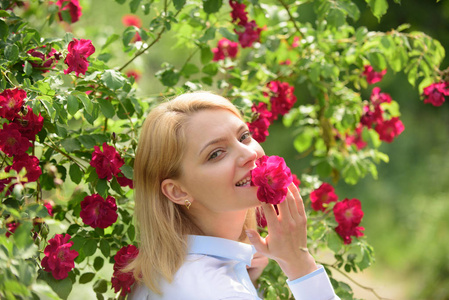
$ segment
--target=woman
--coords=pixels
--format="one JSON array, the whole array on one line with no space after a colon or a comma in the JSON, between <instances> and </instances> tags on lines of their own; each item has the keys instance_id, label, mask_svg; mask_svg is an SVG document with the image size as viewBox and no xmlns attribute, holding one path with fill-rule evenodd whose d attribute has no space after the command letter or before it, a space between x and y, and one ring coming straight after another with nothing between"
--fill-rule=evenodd
<instances>
[{"instance_id":1,"label":"woman","mask_svg":"<svg viewBox=\"0 0 449 300\"><path fill-rule=\"evenodd\" d=\"M131 299L260 299L254 285L267 263L267 258L275 260L289 279L288 284L296 299L337 299L323 268L316 265L314 259L307 250L306 217L302 200L297 189L292 183L285 201L279 205L279 216L271 204L261 204L267 220L269 235L264 239L257 234L254 209L261 205L256 195L257 188L250 185L251 170L255 168L255 161L264 154L263 149L251 136L238 110L226 98L206 92L198 92L182 95L158 106L151 111L143 125L134 166L136 216L140 239L139 254L127 269L133 271L140 284L134 289Z\"/></svg>"}]
</instances>

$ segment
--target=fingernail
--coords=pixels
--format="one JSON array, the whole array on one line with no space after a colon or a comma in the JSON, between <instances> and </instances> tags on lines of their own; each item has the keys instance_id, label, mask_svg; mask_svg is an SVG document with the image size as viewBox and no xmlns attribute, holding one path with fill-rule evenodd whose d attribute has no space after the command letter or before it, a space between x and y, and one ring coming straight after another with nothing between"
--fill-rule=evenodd
<instances>
[{"instance_id":1,"label":"fingernail","mask_svg":"<svg viewBox=\"0 0 449 300\"><path fill-rule=\"evenodd\" d=\"M252 238L253 237L252 233L248 230L245 230L246 234L248 237L248 238Z\"/></svg>"}]
</instances>

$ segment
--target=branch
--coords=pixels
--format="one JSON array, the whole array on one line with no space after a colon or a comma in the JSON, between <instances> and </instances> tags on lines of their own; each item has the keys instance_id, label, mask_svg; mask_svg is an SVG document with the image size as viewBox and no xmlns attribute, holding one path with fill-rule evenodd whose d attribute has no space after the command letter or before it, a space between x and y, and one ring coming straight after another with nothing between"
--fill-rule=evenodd
<instances>
[{"instance_id":1,"label":"branch","mask_svg":"<svg viewBox=\"0 0 449 300\"><path fill-rule=\"evenodd\" d=\"M295 27L297 33L302 37L302 34L298 26L297 25L295 20L289 9L289 7L283 0L279 0L279 1L281 4L286 10L289 16L290 21L292 22L294 27Z\"/></svg>"},{"instance_id":2,"label":"branch","mask_svg":"<svg viewBox=\"0 0 449 300\"><path fill-rule=\"evenodd\" d=\"M375 295L379 300L390 300L392 299L382 297L378 294L377 293L373 288L365 286L359 283L352 278L347 274L336 267L335 266L320 262L316 261L321 265L329 267L335 270L348 279L359 287L369 291Z\"/></svg>"}]
</instances>

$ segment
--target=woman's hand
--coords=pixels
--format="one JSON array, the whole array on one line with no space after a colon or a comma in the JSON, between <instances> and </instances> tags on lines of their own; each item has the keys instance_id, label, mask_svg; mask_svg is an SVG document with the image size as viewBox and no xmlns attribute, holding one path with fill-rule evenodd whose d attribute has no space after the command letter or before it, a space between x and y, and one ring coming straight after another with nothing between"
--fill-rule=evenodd
<instances>
[{"instance_id":1,"label":"woman's hand","mask_svg":"<svg viewBox=\"0 0 449 300\"><path fill-rule=\"evenodd\" d=\"M246 267L251 280L254 286L257 288L257 280L260 276L265 268L268 264L268 258L260 253L256 252L253 256L250 267Z\"/></svg>"},{"instance_id":2,"label":"woman's hand","mask_svg":"<svg viewBox=\"0 0 449 300\"><path fill-rule=\"evenodd\" d=\"M263 203L262 206L267 222L268 234L264 240L255 230L247 230L246 232L250 241L255 247L258 252L276 261L287 276L291 280L301 277L315 271L317 267L314 259L307 250L307 219L302 199L296 186L292 183L289 187L289 191L286 198L282 203L278 205L279 215L277 215L274 206L270 204Z\"/></svg>"}]
</instances>

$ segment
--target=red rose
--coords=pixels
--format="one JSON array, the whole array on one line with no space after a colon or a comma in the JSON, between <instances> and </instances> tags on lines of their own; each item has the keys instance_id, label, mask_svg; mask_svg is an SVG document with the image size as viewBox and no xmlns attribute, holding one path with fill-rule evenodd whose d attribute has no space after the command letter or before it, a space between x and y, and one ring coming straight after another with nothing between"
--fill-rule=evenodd
<instances>
[{"instance_id":1,"label":"red rose","mask_svg":"<svg viewBox=\"0 0 449 300\"><path fill-rule=\"evenodd\" d=\"M383 122L383 112L382 108L378 105L374 107L374 111L370 110L370 105L369 107L368 105L363 107L364 114L361 116L360 123L365 126L372 129L372 125L375 124Z\"/></svg>"},{"instance_id":2,"label":"red rose","mask_svg":"<svg viewBox=\"0 0 449 300\"><path fill-rule=\"evenodd\" d=\"M299 186L301 183L301 182L295 174L292 174L292 180L295 185L299 188Z\"/></svg>"},{"instance_id":3,"label":"red rose","mask_svg":"<svg viewBox=\"0 0 449 300\"><path fill-rule=\"evenodd\" d=\"M263 156L256 161L256 168L252 170L251 174L252 178L252 185L258 186L257 196L260 201L272 204L278 204L284 201L288 191L288 187L293 181L292 175L283 158L276 156Z\"/></svg>"},{"instance_id":4,"label":"red rose","mask_svg":"<svg viewBox=\"0 0 449 300\"><path fill-rule=\"evenodd\" d=\"M133 180L126 177L124 175L121 171L120 173L116 175L116 178L120 186L124 187L128 186L129 188L133 189Z\"/></svg>"},{"instance_id":5,"label":"red rose","mask_svg":"<svg viewBox=\"0 0 449 300\"><path fill-rule=\"evenodd\" d=\"M31 64L34 69L42 71L42 73L44 73L48 72L50 68L54 67L54 63L58 61L56 57L57 51L53 48L51 48L50 52L46 53L46 47L44 44L44 46L32 49L30 49L27 53L34 57L39 58L42 60L40 62L34 61L30 61Z\"/></svg>"},{"instance_id":6,"label":"red rose","mask_svg":"<svg viewBox=\"0 0 449 300\"><path fill-rule=\"evenodd\" d=\"M310 196L311 200L311 204L312 208L316 211L326 211L326 207L322 204L327 204L331 202L336 202L338 199L338 197L335 193L334 187L331 185L327 183L322 183L320 187L311 192Z\"/></svg>"},{"instance_id":7,"label":"red rose","mask_svg":"<svg viewBox=\"0 0 449 300\"><path fill-rule=\"evenodd\" d=\"M225 38L222 38L222 39L218 41L217 48L211 49L214 54L213 62L214 61L224 60L226 57L235 58L238 52L238 43L236 42L231 41Z\"/></svg>"},{"instance_id":8,"label":"red rose","mask_svg":"<svg viewBox=\"0 0 449 300\"><path fill-rule=\"evenodd\" d=\"M12 169L17 170L15 171L20 172L24 167L26 170L26 175L25 175L28 181L27 182L36 182L42 173L41 169L39 165L39 159L35 156L31 156L25 153L24 153L14 156L14 157L12 166L5 167L5 171L9 172Z\"/></svg>"},{"instance_id":9,"label":"red rose","mask_svg":"<svg viewBox=\"0 0 449 300\"><path fill-rule=\"evenodd\" d=\"M269 120L263 117L259 117L259 118L252 122L247 124L252 136L257 142L261 143L265 142L266 138L269 134L268 129L270 124Z\"/></svg>"},{"instance_id":10,"label":"red rose","mask_svg":"<svg viewBox=\"0 0 449 300\"><path fill-rule=\"evenodd\" d=\"M267 85L271 92L270 97L271 107L272 119L277 119L278 114L283 115L289 112L292 107L293 107L297 100L296 96L294 94L294 87L285 82L275 81L270 81Z\"/></svg>"},{"instance_id":11,"label":"red rose","mask_svg":"<svg viewBox=\"0 0 449 300\"><path fill-rule=\"evenodd\" d=\"M5 89L0 95L0 116L7 119L11 121L15 118L17 114L21 109L23 104L23 100L25 99L27 95L25 91L20 89Z\"/></svg>"},{"instance_id":12,"label":"red rose","mask_svg":"<svg viewBox=\"0 0 449 300\"><path fill-rule=\"evenodd\" d=\"M109 196L105 199L98 194L95 194L90 196L86 196L81 203L81 209L80 216L85 224L89 225L93 228L106 228L110 226L115 223L118 217L117 210L116 200L111 196Z\"/></svg>"},{"instance_id":13,"label":"red rose","mask_svg":"<svg viewBox=\"0 0 449 300\"><path fill-rule=\"evenodd\" d=\"M53 211L54 202L51 200L44 200L44 204L43 205L47 208L48 214L52 217L54 216Z\"/></svg>"},{"instance_id":14,"label":"red rose","mask_svg":"<svg viewBox=\"0 0 449 300\"><path fill-rule=\"evenodd\" d=\"M0 150L9 156L18 155L25 153L32 145L28 139L22 136L19 130L19 125L13 123L8 124L4 124L2 129L0 131Z\"/></svg>"},{"instance_id":15,"label":"red rose","mask_svg":"<svg viewBox=\"0 0 449 300\"><path fill-rule=\"evenodd\" d=\"M138 16L130 14L127 14L122 17L122 21L123 25L128 26L134 26L140 28L142 27L142 22L140 18Z\"/></svg>"},{"instance_id":16,"label":"red rose","mask_svg":"<svg viewBox=\"0 0 449 300\"><path fill-rule=\"evenodd\" d=\"M247 12L245 12L246 5L242 3L237 2L239 1L230 0L229 3L232 9L231 13L232 21L233 22L237 22L238 25L243 26L248 22Z\"/></svg>"},{"instance_id":17,"label":"red rose","mask_svg":"<svg viewBox=\"0 0 449 300\"><path fill-rule=\"evenodd\" d=\"M99 178L103 179L104 177L108 180L120 173L120 167L124 164L124 160L120 156L120 155L113 146L110 146L105 143L103 145L103 153L98 146L94 146L94 151L92 154L92 158L90 162L90 165L95 168Z\"/></svg>"},{"instance_id":18,"label":"red rose","mask_svg":"<svg viewBox=\"0 0 449 300\"><path fill-rule=\"evenodd\" d=\"M49 240L49 245L45 248L44 252L45 256L42 260L41 264L44 270L44 271L51 272L54 278L58 280L64 279L68 276L68 272L72 270L75 267L74 260L79 254L76 250L70 250L70 248L73 244L73 242L68 242L71 237L68 233L64 236L61 234L56 234L55 237Z\"/></svg>"},{"instance_id":19,"label":"red rose","mask_svg":"<svg viewBox=\"0 0 449 300\"><path fill-rule=\"evenodd\" d=\"M128 245L119 250L114 257L115 262L113 267L114 271L111 281L112 285L116 294L118 292L121 290L121 294L120 295L124 297L127 294L131 292L131 286L135 283L135 279L132 272L123 273L121 270L129 264L131 260L135 258L138 254L139 250L133 245Z\"/></svg>"},{"instance_id":20,"label":"red rose","mask_svg":"<svg viewBox=\"0 0 449 300\"><path fill-rule=\"evenodd\" d=\"M379 136L380 140L390 143L392 142L394 138L403 132L405 128L403 124L399 119L399 117L394 117L392 119L378 123L375 127L376 132L380 135Z\"/></svg>"},{"instance_id":21,"label":"red rose","mask_svg":"<svg viewBox=\"0 0 449 300\"><path fill-rule=\"evenodd\" d=\"M31 141L35 141L35 136L41 131L43 127L44 119L39 112L38 116L34 114L32 108L29 106L27 106L27 114L22 116L17 116L13 122L19 125L18 129L22 136L27 138Z\"/></svg>"},{"instance_id":22,"label":"red rose","mask_svg":"<svg viewBox=\"0 0 449 300\"><path fill-rule=\"evenodd\" d=\"M17 222L14 221L6 224L7 229L7 233L6 231L5 235L8 239L15 231L20 224L21 223Z\"/></svg>"},{"instance_id":23,"label":"red rose","mask_svg":"<svg viewBox=\"0 0 449 300\"><path fill-rule=\"evenodd\" d=\"M445 96L449 95L448 82L438 82L440 83L435 83L430 85L425 88L424 87L423 93L425 97L424 102L425 103L430 103L435 106L441 106L445 101Z\"/></svg>"},{"instance_id":24,"label":"red rose","mask_svg":"<svg viewBox=\"0 0 449 300\"><path fill-rule=\"evenodd\" d=\"M63 72L66 74L71 73L69 72L75 71L77 77L80 73L85 74L88 68L89 64L87 58L89 56L95 52L95 48L92 44L91 40L81 39L79 40L74 38L68 45L68 54L64 61L69 67Z\"/></svg>"},{"instance_id":25,"label":"red rose","mask_svg":"<svg viewBox=\"0 0 449 300\"><path fill-rule=\"evenodd\" d=\"M351 244L352 240L351 236L355 236L358 237L363 236L362 230L365 228L357 226L359 225L364 214L361 208L361 202L357 199L344 199L343 201L336 203L333 209L335 218L339 225L335 229L338 234L343 238L345 244Z\"/></svg>"},{"instance_id":26,"label":"red rose","mask_svg":"<svg viewBox=\"0 0 449 300\"><path fill-rule=\"evenodd\" d=\"M363 75L366 76L367 81L369 84L373 84L382 80L383 76L385 75L387 71L386 69L380 72L376 72L372 66L368 65L367 64L364 68Z\"/></svg>"},{"instance_id":27,"label":"red rose","mask_svg":"<svg viewBox=\"0 0 449 300\"><path fill-rule=\"evenodd\" d=\"M67 10L69 10L70 15L71 19L71 23L74 23L78 21L82 14L81 10L82 10L78 0L57 0L56 5L60 7L58 15L60 20L62 21L63 20L61 12Z\"/></svg>"},{"instance_id":28,"label":"red rose","mask_svg":"<svg viewBox=\"0 0 449 300\"><path fill-rule=\"evenodd\" d=\"M238 40L239 38L240 45L244 48L251 47L253 43L259 41L262 28L259 28L254 20L252 21L247 23L243 25L244 29L244 31L236 30L234 30L239 37Z\"/></svg>"}]
</instances>

